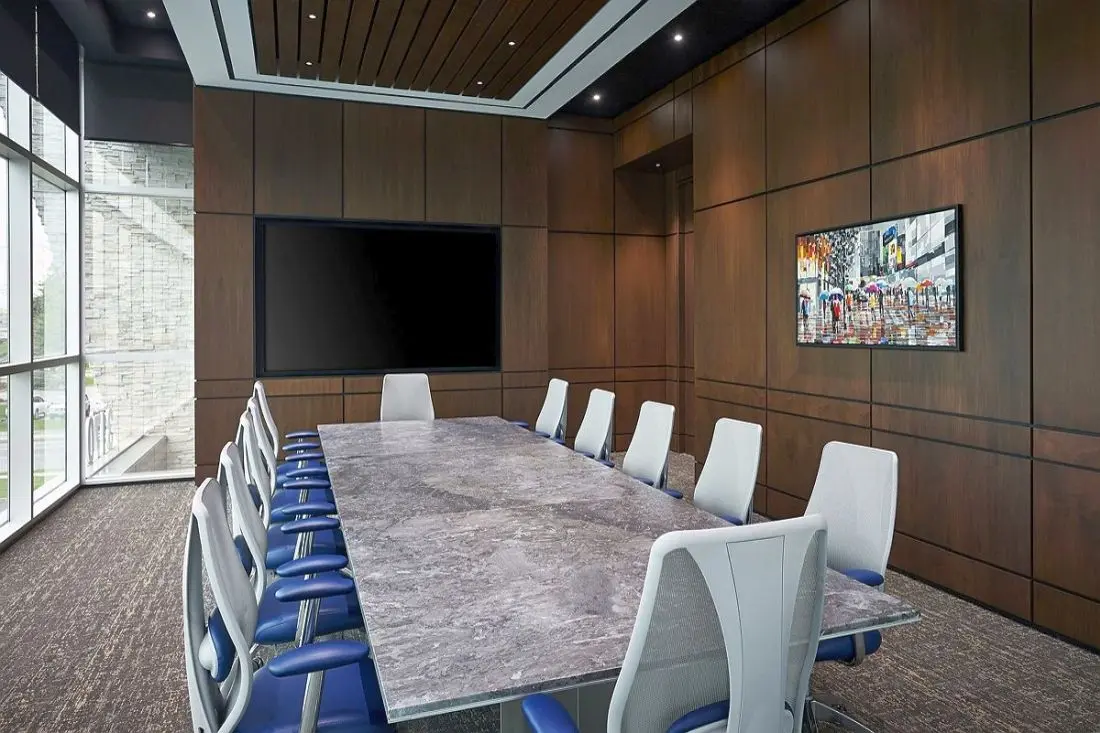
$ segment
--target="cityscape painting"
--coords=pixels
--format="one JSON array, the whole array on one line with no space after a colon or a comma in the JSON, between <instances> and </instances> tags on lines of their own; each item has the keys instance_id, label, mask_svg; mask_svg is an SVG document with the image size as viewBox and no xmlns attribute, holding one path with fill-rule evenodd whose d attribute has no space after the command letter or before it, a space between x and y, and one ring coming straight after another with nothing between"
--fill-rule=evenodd
<instances>
[{"instance_id":1,"label":"cityscape painting","mask_svg":"<svg viewBox=\"0 0 1100 733\"><path fill-rule=\"evenodd\" d=\"M940 349L959 350L959 270L960 208L954 207L864 224L798 235L797 242L796 332L798 344Z\"/></svg>"}]
</instances>

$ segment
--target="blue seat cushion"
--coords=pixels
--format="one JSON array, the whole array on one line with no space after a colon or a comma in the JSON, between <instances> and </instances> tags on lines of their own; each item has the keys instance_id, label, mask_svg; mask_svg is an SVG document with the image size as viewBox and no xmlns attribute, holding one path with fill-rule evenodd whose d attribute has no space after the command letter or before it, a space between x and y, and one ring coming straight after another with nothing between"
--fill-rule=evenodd
<instances>
[{"instance_id":1,"label":"blue seat cushion","mask_svg":"<svg viewBox=\"0 0 1100 733\"><path fill-rule=\"evenodd\" d=\"M298 579L277 579L265 589L258 611L258 621L255 638L256 642L262 644L282 644L294 641L297 630L300 602L280 602L275 596L276 591L286 583ZM317 636L358 629L362 627L361 613L354 593L320 599L317 621Z\"/></svg>"},{"instance_id":2,"label":"blue seat cushion","mask_svg":"<svg viewBox=\"0 0 1100 733\"><path fill-rule=\"evenodd\" d=\"M294 559L296 536L282 533L279 526L272 526L268 532L269 542L265 562L267 568L272 570ZM334 531L323 531L315 533L312 548L312 554L346 554L346 548L343 536Z\"/></svg>"},{"instance_id":3,"label":"blue seat cushion","mask_svg":"<svg viewBox=\"0 0 1100 733\"><path fill-rule=\"evenodd\" d=\"M733 525L738 526L742 526L743 522L738 518L731 515L719 515L721 519L722 519Z\"/></svg>"},{"instance_id":4,"label":"blue seat cushion","mask_svg":"<svg viewBox=\"0 0 1100 733\"><path fill-rule=\"evenodd\" d=\"M815 661L840 661L844 662L853 661L856 657L854 635L820 640ZM877 651L881 645L881 634L878 630L864 633L865 654L869 655Z\"/></svg>"},{"instance_id":5,"label":"blue seat cushion","mask_svg":"<svg viewBox=\"0 0 1100 733\"><path fill-rule=\"evenodd\" d=\"M667 733L687 733L700 727L729 718L729 700L724 700L701 707L686 714L675 721L668 729Z\"/></svg>"},{"instance_id":6,"label":"blue seat cushion","mask_svg":"<svg viewBox=\"0 0 1100 733\"><path fill-rule=\"evenodd\" d=\"M325 466L323 458L318 457L316 458L310 458L306 460L292 460L283 462L277 465L276 471L277 475L282 475L294 469L309 466Z\"/></svg>"},{"instance_id":7,"label":"blue seat cushion","mask_svg":"<svg viewBox=\"0 0 1100 733\"><path fill-rule=\"evenodd\" d=\"M392 729L385 721L384 709L372 663L368 661L332 669L325 674L320 703L317 730L326 733L391 733ZM298 733L301 719L301 709L307 675L278 678L265 668L256 673L250 703L236 729L237 733Z\"/></svg>"},{"instance_id":8,"label":"blue seat cushion","mask_svg":"<svg viewBox=\"0 0 1100 733\"><path fill-rule=\"evenodd\" d=\"M848 569L841 571L846 576L866 585L876 587L884 584L884 577L880 574L872 570L858 569Z\"/></svg>"}]
</instances>

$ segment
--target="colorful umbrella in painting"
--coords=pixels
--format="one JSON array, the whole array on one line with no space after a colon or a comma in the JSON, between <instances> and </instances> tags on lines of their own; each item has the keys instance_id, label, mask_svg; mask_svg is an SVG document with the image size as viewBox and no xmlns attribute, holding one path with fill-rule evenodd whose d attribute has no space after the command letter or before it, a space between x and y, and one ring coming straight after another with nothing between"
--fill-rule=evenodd
<instances>
[{"instance_id":1,"label":"colorful umbrella in painting","mask_svg":"<svg viewBox=\"0 0 1100 733\"><path fill-rule=\"evenodd\" d=\"M907 277L901 281L900 285L908 289L915 289L917 285L917 281L911 277Z\"/></svg>"},{"instance_id":2,"label":"colorful umbrella in painting","mask_svg":"<svg viewBox=\"0 0 1100 733\"><path fill-rule=\"evenodd\" d=\"M881 289L877 283L873 282L869 284L863 289L868 293L877 293L881 292Z\"/></svg>"},{"instance_id":3,"label":"colorful umbrella in painting","mask_svg":"<svg viewBox=\"0 0 1100 733\"><path fill-rule=\"evenodd\" d=\"M841 297L845 294L840 288L834 287L829 292L830 296Z\"/></svg>"},{"instance_id":4,"label":"colorful umbrella in painting","mask_svg":"<svg viewBox=\"0 0 1100 733\"><path fill-rule=\"evenodd\" d=\"M811 297L807 291L804 290L800 292L800 298L802 299L809 300L812 298Z\"/></svg>"},{"instance_id":5,"label":"colorful umbrella in painting","mask_svg":"<svg viewBox=\"0 0 1100 733\"><path fill-rule=\"evenodd\" d=\"M828 300L830 296L829 292L825 291L822 291L819 296L820 301L826 301Z\"/></svg>"},{"instance_id":6,"label":"colorful umbrella in painting","mask_svg":"<svg viewBox=\"0 0 1100 733\"><path fill-rule=\"evenodd\" d=\"M930 279L926 278L919 284L923 287L930 287L934 285L933 281Z\"/></svg>"},{"instance_id":7,"label":"colorful umbrella in painting","mask_svg":"<svg viewBox=\"0 0 1100 733\"><path fill-rule=\"evenodd\" d=\"M940 278L936 280L935 286L940 289L944 289L948 285L947 281L943 278Z\"/></svg>"}]
</instances>

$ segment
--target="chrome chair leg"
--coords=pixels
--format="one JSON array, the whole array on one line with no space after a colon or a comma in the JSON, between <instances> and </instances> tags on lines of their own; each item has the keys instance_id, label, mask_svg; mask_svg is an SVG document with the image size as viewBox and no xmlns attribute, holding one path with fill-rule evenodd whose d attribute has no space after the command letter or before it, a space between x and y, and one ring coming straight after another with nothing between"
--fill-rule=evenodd
<instances>
[{"instance_id":1,"label":"chrome chair leg","mask_svg":"<svg viewBox=\"0 0 1100 733\"><path fill-rule=\"evenodd\" d=\"M842 701L831 696L824 696L823 699L808 699L806 703L806 713L803 718L808 722L810 733L820 733L822 724L827 724L854 733L875 733L873 730L851 716L845 709Z\"/></svg>"}]
</instances>

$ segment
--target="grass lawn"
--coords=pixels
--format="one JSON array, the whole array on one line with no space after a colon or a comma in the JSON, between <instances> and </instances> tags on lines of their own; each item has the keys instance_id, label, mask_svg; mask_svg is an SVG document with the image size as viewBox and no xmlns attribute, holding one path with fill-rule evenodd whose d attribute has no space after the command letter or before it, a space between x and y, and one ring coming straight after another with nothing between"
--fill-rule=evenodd
<instances>
[{"instance_id":1,"label":"grass lawn","mask_svg":"<svg viewBox=\"0 0 1100 733\"><path fill-rule=\"evenodd\" d=\"M8 493L9 479L7 475L2 475L0 478L0 503L6 503L8 499ZM33 489L36 493L46 481L46 477L44 472L35 472L33 480Z\"/></svg>"}]
</instances>

